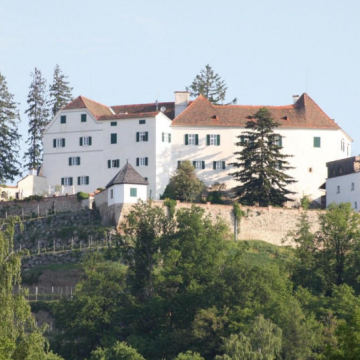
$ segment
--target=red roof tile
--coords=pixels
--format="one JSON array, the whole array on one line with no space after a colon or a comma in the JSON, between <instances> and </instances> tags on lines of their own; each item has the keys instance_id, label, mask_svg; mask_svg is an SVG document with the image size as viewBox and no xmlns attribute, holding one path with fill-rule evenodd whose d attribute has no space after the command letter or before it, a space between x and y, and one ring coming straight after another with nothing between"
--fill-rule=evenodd
<instances>
[{"instance_id":1,"label":"red roof tile","mask_svg":"<svg viewBox=\"0 0 360 360\"><path fill-rule=\"evenodd\" d=\"M159 112L162 107L165 107L165 110L163 112L168 118L173 119L174 119L175 110L174 112L175 105L174 102L160 102L157 104L155 103L141 104L123 105L111 106L112 110L117 114L124 113L135 114L142 113L146 113Z\"/></svg>"},{"instance_id":2,"label":"red roof tile","mask_svg":"<svg viewBox=\"0 0 360 360\"><path fill-rule=\"evenodd\" d=\"M295 104L282 106L262 106L228 105L212 105L205 97L201 95L179 115L172 121L172 126L227 126L232 127L234 126L245 127L249 117L263 107L269 109L275 121L281 124L282 127L291 128L308 128L331 129L341 129L338 125L324 113L318 105L305 93L304 93Z\"/></svg>"},{"instance_id":3,"label":"red roof tile","mask_svg":"<svg viewBox=\"0 0 360 360\"><path fill-rule=\"evenodd\" d=\"M143 117L145 118L148 117L155 117L159 112L160 111L155 112L137 113L121 113L109 116L108 115L102 116L101 116L97 119L102 120L115 120L119 119L119 120L123 119L127 119Z\"/></svg>"},{"instance_id":4,"label":"red roof tile","mask_svg":"<svg viewBox=\"0 0 360 360\"><path fill-rule=\"evenodd\" d=\"M113 115L113 113L110 108L110 107L87 98L83 96L79 96L71 102L64 107L63 106L62 110L66 110L77 109L87 108L94 117L98 119L103 116L104 116L108 115L109 116Z\"/></svg>"}]
</instances>

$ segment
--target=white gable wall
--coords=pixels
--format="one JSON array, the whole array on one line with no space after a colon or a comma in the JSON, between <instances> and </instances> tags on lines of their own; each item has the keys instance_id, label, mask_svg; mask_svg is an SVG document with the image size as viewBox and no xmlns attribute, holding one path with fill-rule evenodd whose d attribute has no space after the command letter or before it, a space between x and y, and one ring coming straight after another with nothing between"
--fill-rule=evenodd
<instances>
[{"instance_id":1,"label":"white gable wall","mask_svg":"<svg viewBox=\"0 0 360 360\"><path fill-rule=\"evenodd\" d=\"M108 207L115 204L128 203L137 203L139 199L145 201L148 199L147 192L147 185L129 184L119 184L111 186L107 189L108 197ZM137 195L136 197L131 196L131 189L136 189ZM113 196L111 199L111 192L113 189Z\"/></svg>"}]
</instances>

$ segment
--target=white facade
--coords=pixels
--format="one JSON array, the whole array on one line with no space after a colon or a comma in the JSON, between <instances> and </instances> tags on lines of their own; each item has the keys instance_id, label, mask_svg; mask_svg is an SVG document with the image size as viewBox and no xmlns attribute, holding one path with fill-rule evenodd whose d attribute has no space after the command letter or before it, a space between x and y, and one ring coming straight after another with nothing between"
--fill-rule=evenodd
<instances>
[{"instance_id":1,"label":"white facade","mask_svg":"<svg viewBox=\"0 0 360 360\"><path fill-rule=\"evenodd\" d=\"M111 186L107 189L108 199L108 207L115 204L130 203L136 203L140 200L146 201L148 197L147 196L147 185L131 184L119 184Z\"/></svg>"},{"instance_id":2,"label":"white facade","mask_svg":"<svg viewBox=\"0 0 360 360\"><path fill-rule=\"evenodd\" d=\"M356 172L350 174L329 178L326 181L326 201L328 207L332 202L337 204L342 203L349 202L354 210L359 211L360 209L360 172Z\"/></svg>"},{"instance_id":3,"label":"white facade","mask_svg":"<svg viewBox=\"0 0 360 360\"><path fill-rule=\"evenodd\" d=\"M86 108L79 109L62 109L55 117L48 126L44 134L43 174L47 177L48 183L51 187L64 184L66 192L72 192L72 185L76 191L92 192L98 188L104 188L108 182L128 160L141 175L149 180L148 197L159 198L169 180L169 172L164 170L169 168L171 147L171 143L167 141L162 142L162 134L171 134L171 120L160 112L152 116L147 115L138 117L123 115L103 120L97 118ZM147 133L147 141L137 140L137 133ZM116 143L111 143L112 134L116 134ZM86 122L81 122L81 115L86 115ZM66 116L66 123L61 123L61 116ZM91 137L91 146L88 141L87 137ZM59 140L65 138L65 144ZM79 138L83 138L82 145Z\"/></svg>"},{"instance_id":4,"label":"white facade","mask_svg":"<svg viewBox=\"0 0 360 360\"><path fill-rule=\"evenodd\" d=\"M351 151L351 142L347 135L341 130L302 129L284 128L279 127L275 131L282 136L283 153L294 156L286 159L294 169L288 172L297 182L288 187L297 194L293 197L298 200L305 195L309 195L314 200L320 203L320 197L324 194L319 188L324 182L327 176L326 162L347 157ZM208 185L218 182L227 184L227 190L238 185L229 174L235 170L227 164L236 161L234 154L242 149L234 144L240 140L235 137L241 135L246 129L237 127L188 127L178 126L173 128L173 165L182 160L199 161L205 161L205 169L197 169L197 176ZM198 145L185 145L185 134L198 135ZM220 145L207 145L207 135L220 135ZM225 169L218 165L219 169L214 169L213 161L225 161ZM320 137L320 147L314 147L314 137ZM346 146L341 146L343 141Z\"/></svg>"}]
</instances>

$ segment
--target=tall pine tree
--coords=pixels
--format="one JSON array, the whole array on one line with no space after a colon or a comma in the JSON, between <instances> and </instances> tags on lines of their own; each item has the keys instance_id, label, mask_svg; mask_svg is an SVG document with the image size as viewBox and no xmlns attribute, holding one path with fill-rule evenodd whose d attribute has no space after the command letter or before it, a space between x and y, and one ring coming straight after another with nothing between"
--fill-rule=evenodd
<instances>
[{"instance_id":1,"label":"tall pine tree","mask_svg":"<svg viewBox=\"0 0 360 360\"><path fill-rule=\"evenodd\" d=\"M53 82L49 88L49 97L50 95L49 105L51 109L52 116L55 116L58 111L69 102L73 100L72 92L73 88L69 86L69 82L65 80L69 77L64 75L60 69L59 65L56 65L54 71L53 78Z\"/></svg>"},{"instance_id":2,"label":"tall pine tree","mask_svg":"<svg viewBox=\"0 0 360 360\"><path fill-rule=\"evenodd\" d=\"M267 205L281 206L287 201L293 201L287 196L295 193L285 188L296 181L285 172L292 169L286 159L292 156L281 153L282 145L282 137L272 130L281 124L274 121L269 110L265 108L262 108L252 116L250 116L245 128L249 130L238 136L239 140L235 145L244 147L241 151L233 153L238 161L229 164L240 170L230 174L241 184L233 189L236 198L244 205L253 205L257 203L261 206L269 206Z\"/></svg>"},{"instance_id":3,"label":"tall pine tree","mask_svg":"<svg viewBox=\"0 0 360 360\"><path fill-rule=\"evenodd\" d=\"M20 120L19 112L17 108L17 104L13 101L13 95L9 93L5 78L0 72L0 185L4 183L7 180L14 181L15 177L21 174L19 169L20 165L18 160L19 142L21 137L18 132L18 127Z\"/></svg>"},{"instance_id":4,"label":"tall pine tree","mask_svg":"<svg viewBox=\"0 0 360 360\"><path fill-rule=\"evenodd\" d=\"M216 104L222 104L225 100L227 88L225 81L221 79L219 75L217 75L208 63L202 71L197 75L190 86L185 89L190 92L190 96L195 97L199 96L200 94L206 97L211 103ZM236 104L237 100L236 98L230 103Z\"/></svg>"},{"instance_id":5,"label":"tall pine tree","mask_svg":"<svg viewBox=\"0 0 360 360\"><path fill-rule=\"evenodd\" d=\"M42 162L42 138L45 128L49 122L49 110L47 104L46 85L46 81L42 76L41 71L35 68L35 72L31 73L32 78L32 82L29 88L30 89L27 102L29 104L29 108L25 112L28 116L29 120L28 139L26 142L29 146L28 150L24 155L24 160L28 162L24 165L27 168L37 168Z\"/></svg>"}]
</instances>

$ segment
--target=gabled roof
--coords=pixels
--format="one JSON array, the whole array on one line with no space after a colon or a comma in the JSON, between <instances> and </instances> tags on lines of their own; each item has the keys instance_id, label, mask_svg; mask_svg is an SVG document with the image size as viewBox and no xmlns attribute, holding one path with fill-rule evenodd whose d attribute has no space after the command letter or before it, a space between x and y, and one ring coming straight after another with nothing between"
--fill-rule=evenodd
<instances>
[{"instance_id":1,"label":"gabled roof","mask_svg":"<svg viewBox=\"0 0 360 360\"><path fill-rule=\"evenodd\" d=\"M338 125L322 111L320 107L305 93L294 104L282 106L264 106L230 105L214 105L201 95L172 121L172 126L204 126L235 127L233 126L245 127L249 117L255 113L261 108L265 107L270 111L275 121L279 123L285 128L302 128L335 129L341 129Z\"/></svg>"},{"instance_id":2,"label":"gabled roof","mask_svg":"<svg viewBox=\"0 0 360 360\"><path fill-rule=\"evenodd\" d=\"M133 184L144 185L148 185L148 181L143 178L129 163L126 163L126 164L115 176L106 186L106 188L108 188L114 185L119 184Z\"/></svg>"},{"instance_id":3,"label":"gabled roof","mask_svg":"<svg viewBox=\"0 0 360 360\"><path fill-rule=\"evenodd\" d=\"M80 109L84 108L88 109L93 116L97 119L104 116L109 116L113 115L111 108L107 106L87 98L83 96L79 96L71 102L61 109L64 110Z\"/></svg>"},{"instance_id":4,"label":"gabled roof","mask_svg":"<svg viewBox=\"0 0 360 360\"><path fill-rule=\"evenodd\" d=\"M160 103L137 104L127 105L123 105L111 106L112 110L117 114L127 114L125 113L131 114L152 113L156 112L157 114L163 106L166 109L162 112L170 119L174 119L175 109L175 102L158 102Z\"/></svg>"}]
</instances>

